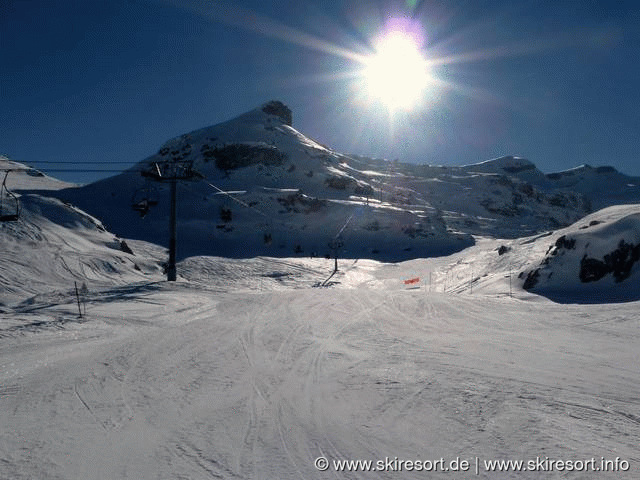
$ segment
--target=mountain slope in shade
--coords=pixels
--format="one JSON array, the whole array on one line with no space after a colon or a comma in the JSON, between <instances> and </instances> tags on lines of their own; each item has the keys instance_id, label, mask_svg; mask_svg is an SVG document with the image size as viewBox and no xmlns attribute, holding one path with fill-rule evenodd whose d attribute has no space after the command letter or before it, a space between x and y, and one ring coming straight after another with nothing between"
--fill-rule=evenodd
<instances>
[{"instance_id":1,"label":"mountain slope in shade","mask_svg":"<svg viewBox=\"0 0 640 480\"><path fill-rule=\"evenodd\" d=\"M233 120L174 138L161 147L158 153L141 162L131 171L84 187L61 192L61 196L95 215L119 235L167 244L168 186L143 180L138 171L151 169L156 162L191 160L195 169L205 177L204 181L182 184L179 188L179 257L201 254L246 257L254 256L327 255L331 253L329 244L339 232L344 248L340 255L395 260L452 253L473 243L471 236L517 237L570 224L591 211L593 190L570 190L566 183L555 184L529 161L515 157L506 157L463 167L444 167L402 164L337 153L304 136L291 126L292 113L281 102L270 102ZM138 219L129 204L141 195L156 197L158 204L145 219ZM638 188L628 187L623 199L629 202L638 197Z\"/></svg>"},{"instance_id":2,"label":"mountain slope in shade","mask_svg":"<svg viewBox=\"0 0 640 480\"><path fill-rule=\"evenodd\" d=\"M202 254L232 257L271 256L326 256L333 253L329 245L337 236L343 247L339 255L353 258L366 257L390 260L447 254L473 244L472 236L449 229L437 209L423 202L415 205L397 198L399 194L380 181L378 172L361 172L349 164L350 159L309 139L290 126L286 115L274 114L272 107L287 108L280 104L272 102L228 122L192 132L169 141L158 152L127 172L77 189L69 189L59 193L60 197L77 205L101 219L109 229L122 236L167 244L169 190L168 185L145 180L138 171L152 169L155 162L188 160L205 179L195 182L182 182L179 186L178 218L179 258ZM137 194L156 197L158 204L143 220L130 207Z\"/></svg>"},{"instance_id":3,"label":"mountain slope in shade","mask_svg":"<svg viewBox=\"0 0 640 480\"><path fill-rule=\"evenodd\" d=\"M229 257L276 256L324 256L332 254L330 244L338 235L343 246L340 256L398 261L406 259L450 254L473 244L473 237L516 238L568 226L594 210L616 204L640 203L640 179L625 176L609 167L584 167L556 174L544 174L525 158L507 156L476 164L456 167L406 164L338 153L304 136L292 127L292 113L284 104L273 101L229 121L182 135L165 143L158 152L122 174L86 186L60 191L57 195L100 218L109 229L122 236L168 245L169 186L144 179L140 174L168 161L188 161L205 179L179 183L178 222L179 256L216 255ZM131 204L146 196L158 202L143 220L131 208Z\"/></svg>"},{"instance_id":4,"label":"mountain slope in shade","mask_svg":"<svg viewBox=\"0 0 640 480\"><path fill-rule=\"evenodd\" d=\"M617 204L626 204L638 201L638 190L640 190L640 178L627 176L619 172L614 168L610 166L593 167L588 165L584 165L562 172L547 174L546 178L550 187L568 191L576 191L588 197L594 210Z\"/></svg>"}]
</instances>

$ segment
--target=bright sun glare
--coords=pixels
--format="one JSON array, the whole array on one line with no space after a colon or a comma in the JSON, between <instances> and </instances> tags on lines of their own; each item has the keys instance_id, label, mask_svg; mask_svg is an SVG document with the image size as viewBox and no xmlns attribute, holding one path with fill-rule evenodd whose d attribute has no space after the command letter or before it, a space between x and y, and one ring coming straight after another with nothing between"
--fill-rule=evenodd
<instances>
[{"instance_id":1,"label":"bright sun glare","mask_svg":"<svg viewBox=\"0 0 640 480\"><path fill-rule=\"evenodd\" d=\"M417 105L422 97L429 82L429 76L427 63L420 50L420 45L412 36L399 31L389 33L380 39L373 54L365 60L364 78L369 95L373 96L381 101L389 108L393 110L399 109L408 110Z\"/></svg>"}]
</instances>

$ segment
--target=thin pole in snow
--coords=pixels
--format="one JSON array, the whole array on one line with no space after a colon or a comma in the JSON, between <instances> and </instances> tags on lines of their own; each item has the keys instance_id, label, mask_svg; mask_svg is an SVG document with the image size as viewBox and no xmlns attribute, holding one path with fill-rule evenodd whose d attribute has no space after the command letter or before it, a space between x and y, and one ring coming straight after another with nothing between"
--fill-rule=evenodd
<instances>
[{"instance_id":1,"label":"thin pole in snow","mask_svg":"<svg viewBox=\"0 0 640 480\"><path fill-rule=\"evenodd\" d=\"M512 297L512 273L511 268L510 266L509 275L504 277L507 278L508 276L509 282L509 297Z\"/></svg>"},{"instance_id":2,"label":"thin pole in snow","mask_svg":"<svg viewBox=\"0 0 640 480\"><path fill-rule=\"evenodd\" d=\"M76 296L79 314L80 319L84 318L83 317L80 301L78 287L77 288L77 283L78 282L74 281L75 292Z\"/></svg>"},{"instance_id":3,"label":"thin pole in snow","mask_svg":"<svg viewBox=\"0 0 640 480\"><path fill-rule=\"evenodd\" d=\"M171 200L170 209L170 213L169 230L170 234L169 243L169 258L167 270L167 281L176 281L177 276L176 263L176 251L177 237L176 233L177 221L176 209L177 199L177 181L175 177L173 177L170 183Z\"/></svg>"},{"instance_id":4,"label":"thin pole in snow","mask_svg":"<svg viewBox=\"0 0 640 480\"><path fill-rule=\"evenodd\" d=\"M510 267L509 276L509 296L512 297L512 274L511 269Z\"/></svg>"}]
</instances>

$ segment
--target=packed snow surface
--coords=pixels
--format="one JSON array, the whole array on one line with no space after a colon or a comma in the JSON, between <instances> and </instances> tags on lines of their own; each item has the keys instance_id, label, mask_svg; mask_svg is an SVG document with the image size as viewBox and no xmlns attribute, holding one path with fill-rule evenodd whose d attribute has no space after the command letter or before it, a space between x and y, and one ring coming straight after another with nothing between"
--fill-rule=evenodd
<instances>
[{"instance_id":1,"label":"packed snow surface","mask_svg":"<svg viewBox=\"0 0 640 480\"><path fill-rule=\"evenodd\" d=\"M562 305L517 289L510 298L504 278L502 294L468 290L454 294L445 283L453 258L387 264L364 260L340 261L338 272L330 278L333 263L324 259L272 259L231 260L202 256L179 263L179 282L165 283L159 273L150 273L146 281L96 286L89 280L81 295L83 318L79 318L72 277L20 302L7 303L0 314L0 478L67 479L216 478L235 479L426 478L475 478L476 457L480 463L477 478L638 478L640 417L638 354L638 302L594 305ZM352 472L320 471L313 466L319 456L332 461L348 460L469 460L471 472ZM539 457L556 460L621 459L630 469L622 472L488 472L483 466L486 459L534 460ZM406 285L403 281L420 275L419 283ZM139 242L137 257L145 246Z\"/></svg>"}]
</instances>

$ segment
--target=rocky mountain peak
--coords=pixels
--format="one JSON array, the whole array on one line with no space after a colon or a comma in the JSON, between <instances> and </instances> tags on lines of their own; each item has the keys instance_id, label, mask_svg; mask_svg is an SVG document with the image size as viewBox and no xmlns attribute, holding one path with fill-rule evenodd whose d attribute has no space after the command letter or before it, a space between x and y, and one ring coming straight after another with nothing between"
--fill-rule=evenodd
<instances>
[{"instance_id":1,"label":"rocky mountain peak","mask_svg":"<svg viewBox=\"0 0 640 480\"><path fill-rule=\"evenodd\" d=\"M262 105L261 110L265 113L277 116L281 118L286 125L292 126L292 112L285 104L280 101L272 100Z\"/></svg>"}]
</instances>

